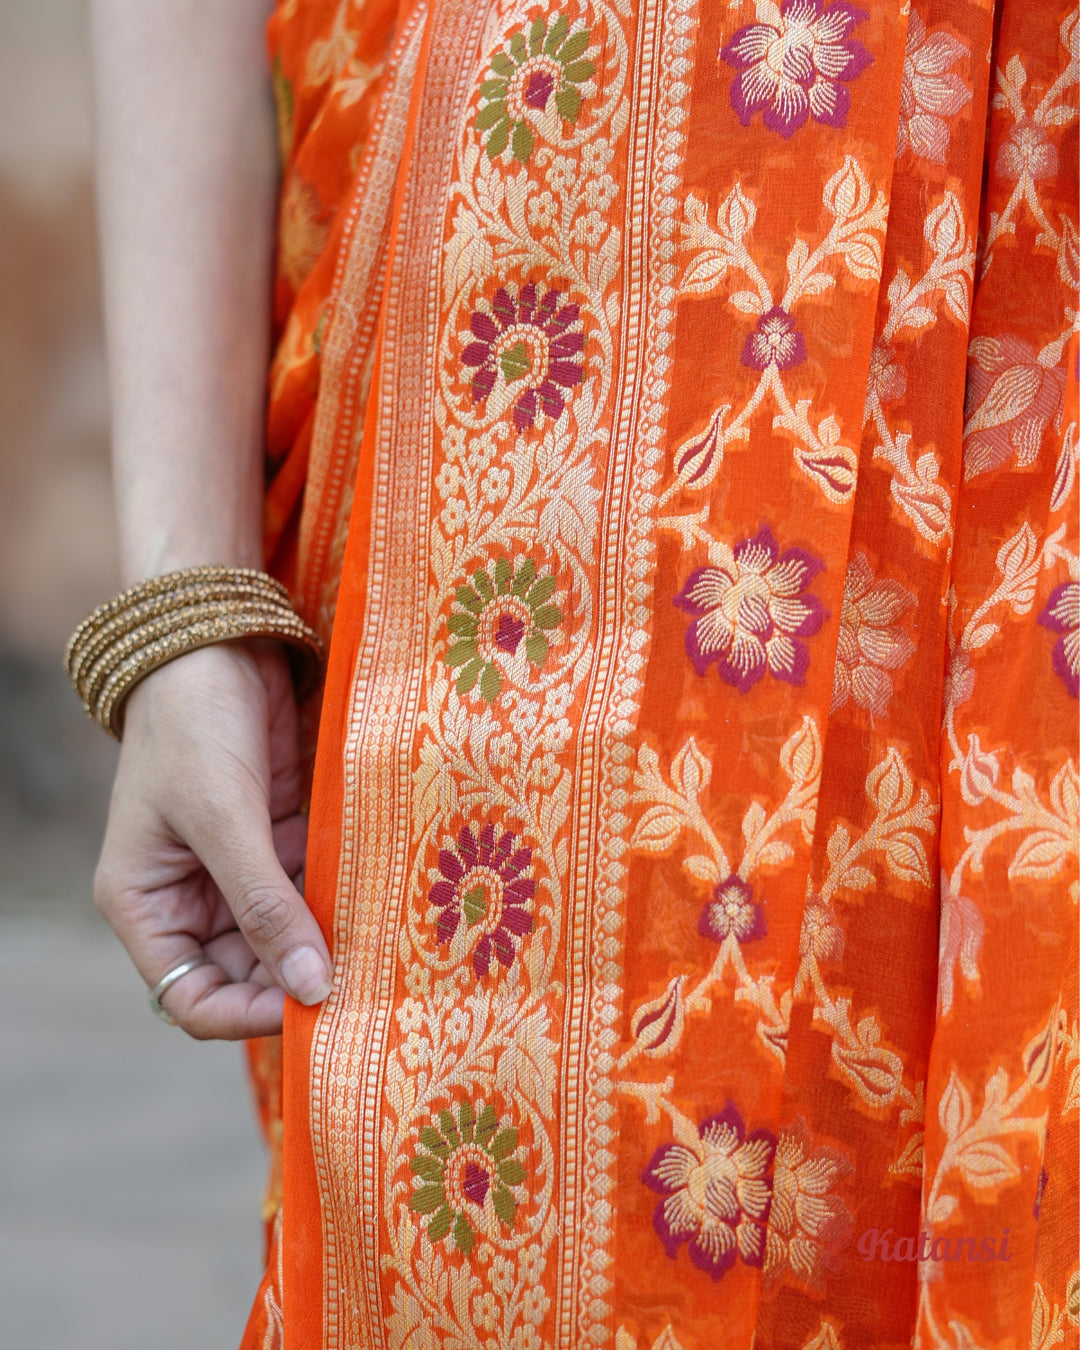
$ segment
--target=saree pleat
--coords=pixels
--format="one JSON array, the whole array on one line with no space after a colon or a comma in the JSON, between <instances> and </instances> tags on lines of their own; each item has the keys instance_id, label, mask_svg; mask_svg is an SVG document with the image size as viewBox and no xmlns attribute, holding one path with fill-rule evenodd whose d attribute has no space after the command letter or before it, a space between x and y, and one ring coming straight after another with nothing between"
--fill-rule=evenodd
<instances>
[{"instance_id":1,"label":"saree pleat","mask_svg":"<svg viewBox=\"0 0 1080 1350\"><path fill-rule=\"evenodd\" d=\"M332 646L325 693L304 719L314 774L306 893L335 953L336 988L319 1010L288 1005L280 1078L273 1043L252 1049L271 1136L284 1141L283 1184L270 1190L273 1249L244 1350L595 1347L635 1350L1077 1347L1080 1316L1078 1247L1077 767L1080 598L1077 504L1077 12L1059 3L624 0L548 5L495 0L286 0L269 26L284 162L268 441L267 556Z\"/></svg>"}]
</instances>

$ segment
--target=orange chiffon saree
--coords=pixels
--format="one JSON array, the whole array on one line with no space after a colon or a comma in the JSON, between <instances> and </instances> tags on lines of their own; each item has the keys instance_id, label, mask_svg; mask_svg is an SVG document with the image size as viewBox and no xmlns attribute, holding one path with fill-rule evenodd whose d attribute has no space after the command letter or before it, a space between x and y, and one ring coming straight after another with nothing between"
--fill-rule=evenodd
<instances>
[{"instance_id":1,"label":"orange chiffon saree","mask_svg":"<svg viewBox=\"0 0 1080 1350\"><path fill-rule=\"evenodd\" d=\"M1077 1158L1080 1076L1077 982L1078 437L1077 12L1057 0L281 0L269 27L284 167L269 419L268 557L331 647L325 692L304 723L315 766L306 893L335 953L336 988L320 1009L288 1008L283 1041L252 1046L264 1115L284 1165L267 1201L273 1249L244 1350L714 1350L1002 1350L1078 1346Z\"/></svg>"}]
</instances>

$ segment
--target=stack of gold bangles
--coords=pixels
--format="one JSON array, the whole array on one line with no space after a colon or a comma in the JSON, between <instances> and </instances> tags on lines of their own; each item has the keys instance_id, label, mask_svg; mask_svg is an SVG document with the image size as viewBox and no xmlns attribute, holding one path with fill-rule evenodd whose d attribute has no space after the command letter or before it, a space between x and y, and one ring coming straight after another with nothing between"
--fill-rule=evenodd
<instances>
[{"instance_id":1,"label":"stack of gold bangles","mask_svg":"<svg viewBox=\"0 0 1080 1350\"><path fill-rule=\"evenodd\" d=\"M71 637L65 655L65 666L89 716L119 740L123 730L123 701L137 683L158 667L196 648L234 639L262 637L283 641L297 658L294 664L299 696L309 691L318 678L322 656L321 640L293 609L287 589L269 575L249 568L211 565L191 568L144 580L97 609L82 622Z\"/></svg>"}]
</instances>

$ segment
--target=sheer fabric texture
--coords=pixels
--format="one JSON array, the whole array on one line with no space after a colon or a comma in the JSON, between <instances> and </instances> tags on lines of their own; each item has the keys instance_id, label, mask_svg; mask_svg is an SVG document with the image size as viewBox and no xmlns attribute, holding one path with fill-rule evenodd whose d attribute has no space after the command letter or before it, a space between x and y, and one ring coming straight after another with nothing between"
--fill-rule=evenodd
<instances>
[{"instance_id":1,"label":"sheer fabric texture","mask_svg":"<svg viewBox=\"0 0 1080 1350\"><path fill-rule=\"evenodd\" d=\"M314 775L307 894L334 951L337 985L321 1009L288 1008L284 1041L252 1047L268 1128L284 1154L268 1203L272 1253L244 1350L585 1350L1045 1349L1078 1345L1077 703L1080 651L1077 485L1077 12L1053 0L731 0L366 0L283 0L269 25L283 168L268 439L267 553L331 646L326 694L305 718Z\"/></svg>"}]
</instances>

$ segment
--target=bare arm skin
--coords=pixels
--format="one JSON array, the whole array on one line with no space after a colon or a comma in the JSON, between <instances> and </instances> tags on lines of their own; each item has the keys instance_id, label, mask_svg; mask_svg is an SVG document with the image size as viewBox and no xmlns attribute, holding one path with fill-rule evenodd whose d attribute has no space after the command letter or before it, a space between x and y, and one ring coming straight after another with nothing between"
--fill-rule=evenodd
<instances>
[{"instance_id":1,"label":"bare arm skin","mask_svg":"<svg viewBox=\"0 0 1080 1350\"><path fill-rule=\"evenodd\" d=\"M263 36L270 0L92 0L100 212L112 396L114 475L124 583L202 562L261 566L262 444L276 174L273 115ZM149 985L202 947L213 963L178 980L162 1002L193 1036L237 1038L278 1031L285 990L309 1004L329 991L330 965L325 943L293 880L302 872L305 840L295 702L284 657L275 643L224 644L188 654L152 674L133 691L126 706L125 733L94 896Z\"/></svg>"}]
</instances>

